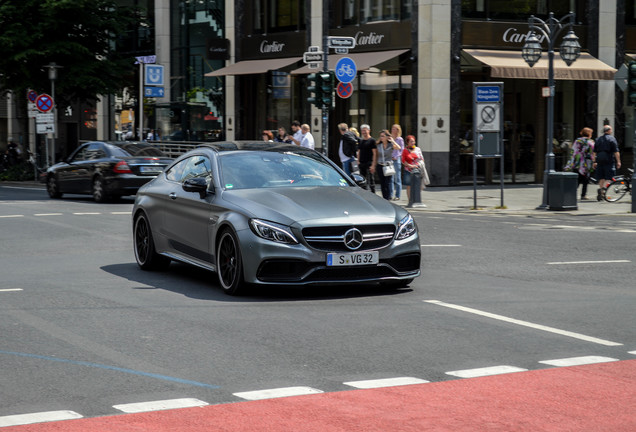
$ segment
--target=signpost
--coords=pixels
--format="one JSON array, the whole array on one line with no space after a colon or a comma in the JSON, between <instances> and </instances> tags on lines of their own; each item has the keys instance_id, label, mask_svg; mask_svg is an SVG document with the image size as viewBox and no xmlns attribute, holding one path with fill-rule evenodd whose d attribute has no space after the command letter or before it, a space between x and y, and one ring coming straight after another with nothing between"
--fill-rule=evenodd
<instances>
[{"instance_id":1,"label":"signpost","mask_svg":"<svg viewBox=\"0 0 636 432\"><path fill-rule=\"evenodd\" d=\"M477 159L485 159L500 158L501 207L504 207L504 159L503 136L503 119L501 113L503 109L503 82L473 82L473 173L474 195L474 208L477 208Z\"/></svg>"}]
</instances>

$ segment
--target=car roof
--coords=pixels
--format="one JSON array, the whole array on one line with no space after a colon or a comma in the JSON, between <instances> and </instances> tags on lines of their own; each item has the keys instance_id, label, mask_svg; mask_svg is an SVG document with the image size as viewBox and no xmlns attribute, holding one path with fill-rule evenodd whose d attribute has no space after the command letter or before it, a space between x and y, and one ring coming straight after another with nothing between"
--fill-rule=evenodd
<instances>
[{"instance_id":1,"label":"car roof","mask_svg":"<svg viewBox=\"0 0 636 432\"><path fill-rule=\"evenodd\" d=\"M313 150L291 144L274 142L256 141L224 141L222 142L218 142L206 143L198 146L197 148L209 148L219 153L235 151L261 151L284 152L294 151L295 152L315 152Z\"/></svg>"}]
</instances>

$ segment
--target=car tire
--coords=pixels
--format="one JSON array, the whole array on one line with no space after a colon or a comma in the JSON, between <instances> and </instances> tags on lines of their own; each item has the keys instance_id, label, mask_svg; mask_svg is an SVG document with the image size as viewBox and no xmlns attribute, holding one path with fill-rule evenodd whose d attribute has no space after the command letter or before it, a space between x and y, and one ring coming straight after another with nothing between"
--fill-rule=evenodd
<instances>
[{"instance_id":1,"label":"car tire","mask_svg":"<svg viewBox=\"0 0 636 432\"><path fill-rule=\"evenodd\" d=\"M48 193L51 198L57 199L62 197L62 193L60 192L59 185L55 176L54 175L50 175L47 179L47 191Z\"/></svg>"},{"instance_id":2,"label":"car tire","mask_svg":"<svg viewBox=\"0 0 636 432\"><path fill-rule=\"evenodd\" d=\"M106 202L109 198L105 190L103 178L100 176L96 176L93 181L92 193L95 202L102 203Z\"/></svg>"},{"instance_id":3,"label":"car tire","mask_svg":"<svg viewBox=\"0 0 636 432\"><path fill-rule=\"evenodd\" d=\"M239 242L234 232L230 229L225 229L221 234L217 243L216 264L219 283L222 289L229 295L239 295L244 288L243 271L242 260Z\"/></svg>"},{"instance_id":4,"label":"car tire","mask_svg":"<svg viewBox=\"0 0 636 432\"><path fill-rule=\"evenodd\" d=\"M145 214L142 214L135 219L133 234L134 252L137 263L142 270L156 270L165 268L170 264L170 259L159 254L156 251L149 222Z\"/></svg>"}]
</instances>

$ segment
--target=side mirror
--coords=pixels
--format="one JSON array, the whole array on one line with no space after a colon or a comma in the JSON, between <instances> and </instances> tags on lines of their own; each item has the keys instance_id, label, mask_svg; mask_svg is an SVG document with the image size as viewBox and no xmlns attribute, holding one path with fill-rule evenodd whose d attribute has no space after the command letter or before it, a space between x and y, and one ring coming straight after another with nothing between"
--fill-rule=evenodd
<instances>
[{"instance_id":1,"label":"side mirror","mask_svg":"<svg viewBox=\"0 0 636 432\"><path fill-rule=\"evenodd\" d=\"M358 186L364 189L367 189L367 182L365 178L366 177L360 176L362 175L352 173L351 176L351 177Z\"/></svg>"},{"instance_id":2,"label":"side mirror","mask_svg":"<svg viewBox=\"0 0 636 432\"><path fill-rule=\"evenodd\" d=\"M192 192L199 193L201 199L205 198L207 194L208 187L207 180L201 177L195 177L187 180L183 183L182 187L184 191L188 192Z\"/></svg>"}]
</instances>

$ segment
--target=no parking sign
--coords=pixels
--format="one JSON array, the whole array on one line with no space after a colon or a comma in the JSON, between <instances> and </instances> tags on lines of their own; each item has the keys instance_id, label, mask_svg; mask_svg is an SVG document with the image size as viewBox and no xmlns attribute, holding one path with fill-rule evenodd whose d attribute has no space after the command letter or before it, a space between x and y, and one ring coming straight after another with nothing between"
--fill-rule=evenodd
<instances>
[{"instance_id":1,"label":"no parking sign","mask_svg":"<svg viewBox=\"0 0 636 432\"><path fill-rule=\"evenodd\" d=\"M353 93L353 86L351 83L347 83L339 82L337 86L336 91L339 97L345 99L351 97Z\"/></svg>"}]
</instances>

